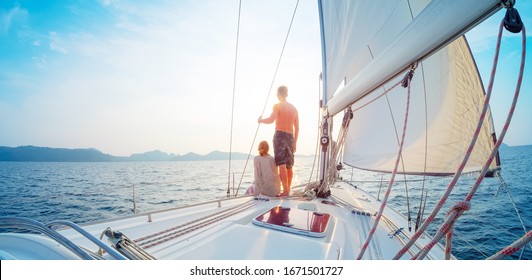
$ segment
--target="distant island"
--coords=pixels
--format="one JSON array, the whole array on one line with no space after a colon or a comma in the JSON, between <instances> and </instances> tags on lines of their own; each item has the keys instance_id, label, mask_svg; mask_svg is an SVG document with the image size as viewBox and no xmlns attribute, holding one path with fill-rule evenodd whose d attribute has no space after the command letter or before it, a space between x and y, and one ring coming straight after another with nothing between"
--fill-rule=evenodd
<instances>
[{"instance_id":1,"label":"distant island","mask_svg":"<svg viewBox=\"0 0 532 280\"><path fill-rule=\"evenodd\" d=\"M204 155L197 154L192 152L182 155L171 154L156 150L132 155L127 157L123 156L115 156L103 153L95 148L79 149L55 148L44 147L28 146L10 147L0 146L0 161L21 162L111 162L156 161L188 161L221 160L229 160L229 152L214 151ZM244 160L248 158L248 154L233 152L231 158L234 160Z\"/></svg>"},{"instance_id":2,"label":"distant island","mask_svg":"<svg viewBox=\"0 0 532 280\"><path fill-rule=\"evenodd\" d=\"M229 152L214 151L204 155L191 152L183 155L177 155L172 153L168 153L157 150L125 156L116 156L104 153L94 148L75 149L61 148L55 148L31 146L8 147L4 146L0 146L0 162L87 162L124 162L147 161L201 161L224 160L229 160ZM233 152L231 158L233 160L244 160L248 158L248 154ZM296 155L297 158L312 157L314 155ZM510 147L505 144L501 144L500 151ZM252 154L250 160L256 155Z\"/></svg>"}]
</instances>

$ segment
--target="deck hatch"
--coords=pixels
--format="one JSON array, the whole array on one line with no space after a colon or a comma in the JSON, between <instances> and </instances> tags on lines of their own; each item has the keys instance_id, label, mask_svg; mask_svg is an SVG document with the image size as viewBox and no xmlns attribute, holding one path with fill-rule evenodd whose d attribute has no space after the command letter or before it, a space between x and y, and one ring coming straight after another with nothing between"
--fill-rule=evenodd
<instances>
[{"instance_id":1,"label":"deck hatch","mask_svg":"<svg viewBox=\"0 0 532 280\"><path fill-rule=\"evenodd\" d=\"M314 237L325 237L330 218L330 214L321 212L304 210L296 208L292 208L279 206L276 206L256 217L252 221L255 225L287 232L302 235Z\"/></svg>"}]
</instances>

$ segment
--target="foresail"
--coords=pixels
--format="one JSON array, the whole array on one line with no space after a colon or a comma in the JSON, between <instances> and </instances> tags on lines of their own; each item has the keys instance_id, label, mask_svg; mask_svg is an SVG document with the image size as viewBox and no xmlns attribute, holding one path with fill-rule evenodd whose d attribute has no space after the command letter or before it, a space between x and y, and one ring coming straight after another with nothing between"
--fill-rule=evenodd
<instances>
[{"instance_id":1,"label":"foresail","mask_svg":"<svg viewBox=\"0 0 532 280\"><path fill-rule=\"evenodd\" d=\"M319 1L322 35L324 97L326 105L324 113L332 117L350 106L355 111L346 140L343 159L348 165L367 170L391 172L396 158L406 109L406 89L399 87L359 110L359 108L398 82L414 62L418 64L412 83L412 93L408 126L399 173L415 174L446 175L456 172L473 137L484 99L484 89L466 41L461 36L468 30L501 8L499 0L444 1L440 0L340 1ZM494 144L494 129L489 111L475 148L463 172L470 172L480 170L488 157ZM494 160L492 170L497 168Z\"/></svg>"},{"instance_id":2,"label":"foresail","mask_svg":"<svg viewBox=\"0 0 532 280\"><path fill-rule=\"evenodd\" d=\"M454 173L463 159L475 131L484 100L484 90L466 40L462 37L422 62L418 67L411 83L411 100L405 141L402 157L402 163L399 168L399 173L414 174L445 175ZM402 77L398 77L351 106L354 111L344 150L344 162L354 167L367 170L389 172L393 170L398 148L398 139L402 132L406 106L406 88L396 87L387 94L358 110L358 108L381 94ZM480 171L494 146L492 119L489 111L464 172ZM497 168L495 160L490 169Z\"/></svg>"}]
</instances>

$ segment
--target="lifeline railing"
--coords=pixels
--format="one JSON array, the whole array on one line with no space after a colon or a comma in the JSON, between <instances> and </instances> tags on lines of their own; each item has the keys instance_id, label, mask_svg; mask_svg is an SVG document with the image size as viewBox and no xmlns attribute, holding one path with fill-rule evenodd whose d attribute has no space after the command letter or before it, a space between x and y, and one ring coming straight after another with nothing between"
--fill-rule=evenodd
<instances>
[{"instance_id":1,"label":"lifeline railing","mask_svg":"<svg viewBox=\"0 0 532 280\"><path fill-rule=\"evenodd\" d=\"M17 217L0 217L0 228L14 228L35 231L44 234L63 246L76 255L85 260L95 260L96 258L91 255L55 230L51 228L52 226L61 225L70 227L88 239L93 243L107 252L117 260L124 260L128 259L114 249L93 236L89 233L74 223L67 221L57 221L46 224L27 218Z\"/></svg>"}]
</instances>

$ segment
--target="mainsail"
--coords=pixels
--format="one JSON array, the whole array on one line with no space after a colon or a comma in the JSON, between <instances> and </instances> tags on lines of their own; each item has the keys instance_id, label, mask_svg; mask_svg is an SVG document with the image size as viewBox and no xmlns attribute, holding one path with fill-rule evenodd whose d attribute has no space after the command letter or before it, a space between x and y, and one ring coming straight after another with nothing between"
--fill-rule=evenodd
<instances>
[{"instance_id":1,"label":"mainsail","mask_svg":"<svg viewBox=\"0 0 532 280\"><path fill-rule=\"evenodd\" d=\"M411 101L405 142L402 155L402 164L398 172L410 174L448 175L455 172L469 146L481 112L485 93L475 63L466 41L461 35L479 21L501 8L496 0L450 1L399 0L395 1L320 1L323 34L324 68L324 85L328 100L327 113L333 115L350 106L354 113L346 140L343 159L346 164L362 169L390 173L393 169L406 110L406 89L398 86L378 99L374 99L400 81L412 63L419 62L411 86ZM494 146L494 128L489 111L476 144L464 172L479 171ZM383 15L377 18L368 16L376 14ZM498 168L494 160L492 169Z\"/></svg>"}]
</instances>

